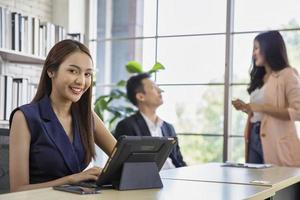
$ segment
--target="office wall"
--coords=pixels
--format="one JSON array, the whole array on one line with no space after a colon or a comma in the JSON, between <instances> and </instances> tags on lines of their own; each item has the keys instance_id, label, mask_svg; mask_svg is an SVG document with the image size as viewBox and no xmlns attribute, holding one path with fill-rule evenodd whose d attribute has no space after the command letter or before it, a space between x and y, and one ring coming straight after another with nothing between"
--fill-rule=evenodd
<instances>
[{"instance_id":1,"label":"office wall","mask_svg":"<svg viewBox=\"0 0 300 200\"><path fill-rule=\"evenodd\" d=\"M43 21L52 21L52 10L53 0L0 0L0 6L2 6L7 7L11 9L22 13L25 15L34 15L41 19Z\"/></svg>"}]
</instances>

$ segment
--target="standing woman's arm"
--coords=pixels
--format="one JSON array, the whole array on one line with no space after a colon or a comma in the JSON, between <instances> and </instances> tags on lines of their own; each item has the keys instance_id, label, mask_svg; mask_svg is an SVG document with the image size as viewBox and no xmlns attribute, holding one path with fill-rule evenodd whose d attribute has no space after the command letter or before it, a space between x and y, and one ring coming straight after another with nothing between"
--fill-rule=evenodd
<instances>
[{"instance_id":1,"label":"standing woman's arm","mask_svg":"<svg viewBox=\"0 0 300 200\"><path fill-rule=\"evenodd\" d=\"M289 116L292 121L300 121L300 78L298 72L294 69L292 67L292 70L289 70L286 77L285 78L286 86L285 91L286 89L286 97L288 105L288 108L287 108Z\"/></svg>"},{"instance_id":2,"label":"standing woman's arm","mask_svg":"<svg viewBox=\"0 0 300 200\"><path fill-rule=\"evenodd\" d=\"M273 106L267 105L263 105L261 109L261 111L267 114L282 120L291 120L293 121L300 120L300 78L297 71L295 69L291 68L290 68L283 74L282 74L285 87L284 89L284 93L287 104L285 108L278 108Z\"/></svg>"},{"instance_id":3,"label":"standing woman's arm","mask_svg":"<svg viewBox=\"0 0 300 200\"><path fill-rule=\"evenodd\" d=\"M283 120L290 120L290 116L288 110L288 108L277 108L277 107L265 104L258 105L256 104L250 104L251 110L255 112L262 112L273 117Z\"/></svg>"},{"instance_id":4,"label":"standing woman's arm","mask_svg":"<svg viewBox=\"0 0 300 200\"><path fill-rule=\"evenodd\" d=\"M112 134L107 130L102 121L93 110L93 115L95 127L95 143L109 156L111 153L113 149L116 144L116 140Z\"/></svg>"}]
</instances>

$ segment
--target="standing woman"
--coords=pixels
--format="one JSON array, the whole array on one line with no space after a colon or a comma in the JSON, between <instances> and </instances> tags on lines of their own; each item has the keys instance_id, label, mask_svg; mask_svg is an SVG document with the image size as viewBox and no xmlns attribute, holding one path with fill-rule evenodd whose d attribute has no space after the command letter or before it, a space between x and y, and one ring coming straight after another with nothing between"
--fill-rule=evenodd
<instances>
[{"instance_id":1,"label":"standing woman","mask_svg":"<svg viewBox=\"0 0 300 200\"><path fill-rule=\"evenodd\" d=\"M10 118L9 170L11 191L17 191L48 187L64 184L71 184L86 180L96 180L101 171L99 167L94 167L87 170L83 171L95 156L95 142L108 156L112 151L116 141L109 131L105 128L101 120L92 110L92 85L93 64L91 56L88 49L82 44L76 41L70 40L63 40L55 45L48 54L42 72L36 95L31 103L20 107L13 111Z\"/></svg>"},{"instance_id":2,"label":"standing woman","mask_svg":"<svg viewBox=\"0 0 300 200\"><path fill-rule=\"evenodd\" d=\"M270 163L282 166L300 166L300 145L295 124L295 120L300 120L300 80L297 70L289 66L285 43L281 35L278 31L270 31L259 34L254 40L253 57L253 66L250 75L251 80L248 89L250 96L250 103L246 103L238 99L232 102L233 106L238 110L245 111L248 115L247 125L245 130L246 150L246 161L252 163Z\"/></svg>"}]
</instances>

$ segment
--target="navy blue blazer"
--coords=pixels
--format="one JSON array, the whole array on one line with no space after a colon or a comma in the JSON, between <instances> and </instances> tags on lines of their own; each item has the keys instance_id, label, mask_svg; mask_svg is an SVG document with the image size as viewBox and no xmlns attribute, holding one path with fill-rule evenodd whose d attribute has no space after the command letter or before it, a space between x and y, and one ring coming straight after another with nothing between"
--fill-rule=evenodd
<instances>
[{"instance_id":1,"label":"navy blue blazer","mask_svg":"<svg viewBox=\"0 0 300 200\"><path fill-rule=\"evenodd\" d=\"M118 123L115 130L114 135L117 140L121 135L138 136L151 136L151 134L146 122L140 112L135 113L137 114L132 115L129 117L124 119ZM172 162L175 166L175 167L179 167L186 166L186 164L183 159L178 143L172 151L169 157L171 158ZM176 137L176 134L174 129L172 125L164 121L162 127L161 126L163 136L170 137Z\"/></svg>"},{"instance_id":2,"label":"navy blue blazer","mask_svg":"<svg viewBox=\"0 0 300 200\"><path fill-rule=\"evenodd\" d=\"M72 113L73 138L73 142L70 141L62 126L52 108L49 97L45 96L40 101L24 105L14 110L10 117L10 124L14 114L17 110L21 110L25 116L31 136L29 162L29 166L30 184L46 182L69 175L80 172L87 167L85 161L85 153L80 134L76 118Z\"/></svg>"}]
</instances>

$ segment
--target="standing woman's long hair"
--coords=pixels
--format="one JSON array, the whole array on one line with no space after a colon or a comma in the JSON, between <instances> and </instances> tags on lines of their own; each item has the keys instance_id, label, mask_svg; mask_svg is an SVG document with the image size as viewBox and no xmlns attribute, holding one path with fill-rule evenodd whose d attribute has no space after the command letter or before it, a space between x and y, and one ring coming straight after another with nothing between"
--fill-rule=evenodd
<instances>
[{"instance_id":1,"label":"standing woman's long hair","mask_svg":"<svg viewBox=\"0 0 300 200\"><path fill-rule=\"evenodd\" d=\"M260 47L260 52L273 71L279 71L285 68L290 66L289 64L286 47L283 39L281 35L278 31L267 31L269 32L264 32L256 36L254 40L258 42ZM250 73L250 82L249 86L247 90L250 95L255 89L260 88L264 85L263 79L266 72L264 67L262 66L256 66L254 58L252 60L252 67Z\"/></svg>"},{"instance_id":2,"label":"standing woman's long hair","mask_svg":"<svg viewBox=\"0 0 300 200\"><path fill-rule=\"evenodd\" d=\"M79 42L74 40L63 40L54 45L50 51L45 61L38 86L37 92L35 96L32 101L33 102L39 101L41 99L46 95L49 96L52 90L52 82L47 73L47 71L57 71L62 62L70 55L76 52L80 52L84 53L89 56L92 60L89 50L86 46ZM71 107L73 114L76 118L78 124L82 142L85 150L85 160L87 163L91 161L92 158L95 158L95 153L93 129L92 104L91 106L92 98L92 90L91 85L86 92L82 96L78 102L72 103ZM91 79L91 83L94 81Z\"/></svg>"}]
</instances>

